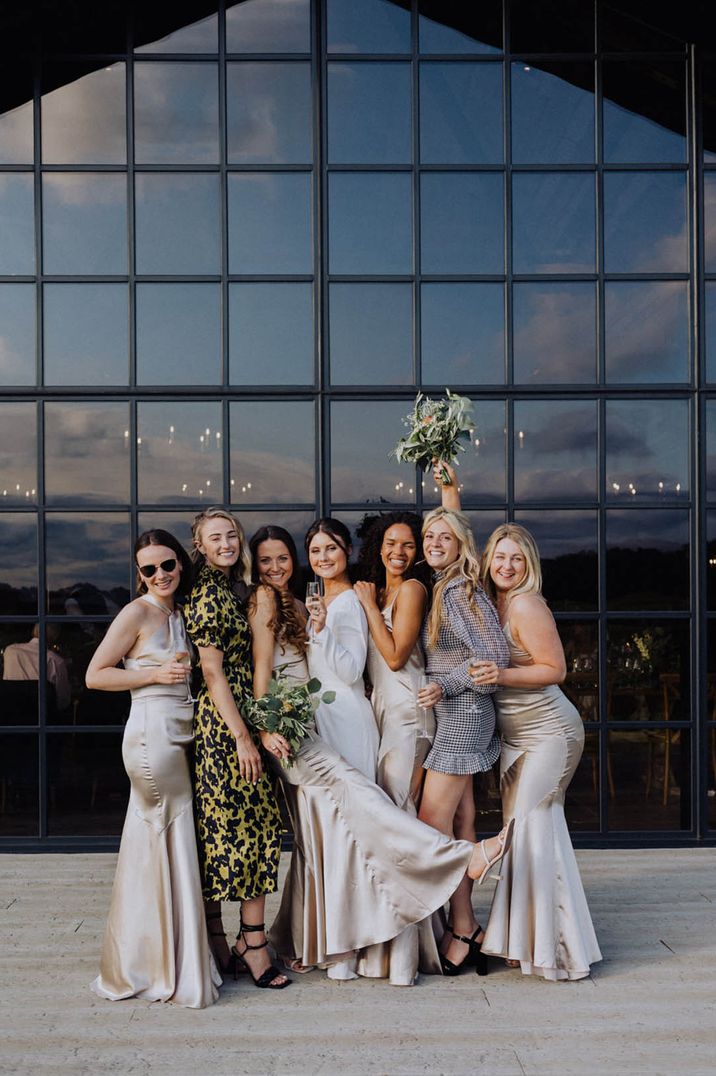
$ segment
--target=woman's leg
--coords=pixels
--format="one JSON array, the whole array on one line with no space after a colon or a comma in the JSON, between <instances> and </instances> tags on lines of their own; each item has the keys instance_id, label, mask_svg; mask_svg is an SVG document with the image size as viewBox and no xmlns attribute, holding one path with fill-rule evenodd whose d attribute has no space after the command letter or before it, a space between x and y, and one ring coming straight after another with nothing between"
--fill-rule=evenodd
<instances>
[{"instance_id":1,"label":"woman's leg","mask_svg":"<svg viewBox=\"0 0 716 1076\"><path fill-rule=\"evenodd\" d=\"M261 896L241 901L241 919L242 929L233 950L246 964L254 979L257 980L272 966L264 929L265 897ZM271 981L271 988L279 988L289 982L287 976L278 973ZM260 930L249 929L260 925Z\"/></svg>"},{"instance_id":2,"label":"woman's leg","mask_svg":"<svg viewBox=\"0 0 716 1076\"><path fill-rule=\"evenodd\" d=\"M476 835L476 813L473 782L471 778L466 782L463 794L458 804L453 823L454 838L474 843ZM453 908L451 899L451 911L448 923L450 929L446 931L440 944L440 952L445 955L448 947L452 942L452 931L459 933L464 933L456 929L453 918ZM465 888L465 894L461 893L458 897L458 905L459 907L464 894L472 907L472 900L473 880L466 876L463 884Z\"/></svg>"},{"instance_id":3,"label":"woman's leg","mask_svg":"<svg viewBox=\"0 0 716 1076\"><path fill-rule=\"evenodd\" d=\"M225 934L222 918L222 906L220 901L204 900L204 907L210 948L217 964L222 971L226 971L231 959L229 946Z\"/></svg>"}]
</instances>

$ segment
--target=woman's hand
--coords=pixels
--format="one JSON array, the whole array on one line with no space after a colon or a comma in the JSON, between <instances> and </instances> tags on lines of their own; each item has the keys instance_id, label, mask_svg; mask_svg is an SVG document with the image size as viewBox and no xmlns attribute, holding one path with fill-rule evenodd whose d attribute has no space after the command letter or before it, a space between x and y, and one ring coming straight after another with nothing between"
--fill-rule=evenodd
<instances>
[{"instance_id":1,"label":"woman's hand","mask_svg":"<svg viewBox=\"0 0 716 1076\"><path fill-rule=\"evenodd\" d=\"M435 482L439 489L447 485L457 486L457 475L453 466L449 463L442 460L435 459L432 461L433 467L433 477ZM449 483L445 483L443 471L447 473L450 479Z\"/></svg>"},{"instance_id":2,"label":"woman's hand","mask_svg":"<svg viewBox=\"0 0 716 1076\"><path fill-rule=\"evenodd\" d=\"M359 581L354 584L354 591L366 613L370 610L374 609L378 609L377 596L377 592L375 584L367 581Z\"/></svg>"},{"instance_id":3,"label":"woman's hand","mask_svg":"<svg viewBox=\"0 0 716 1076\"><path fill-rule=\"evenodd\" d=\"M272 733L264 730L260 732L260 739L265 750L276 758L285 760L289 758L290 754L290 747L286 739L278 733Z\"/></svg>"},{"instance_id":4,"label":"woman's hand","mask_svg":"<svg viewBox=\"0 0 716 1076\"><path fill-rule=\"evenodd\" d=\"M443 690L440 684L432 682L425 687L420 689L417 694L417 702L421 709L428 709L433 707L443 699Z\"/></svg>"},{"instance_id":5,"label":"woman's hand","mask_svg":"<svg viewBox=\"0 0 716 1076\"><path fill-rule=\"evenodd\" d=\"M259 779L262 773L262 764L260 754L248 732L235 736L240 774L242 778L255 784Z\"/></svg>"},{"instance_id":6,"label":"woman's hand","mask_svg":"<svg viewBox=\"0 0 716 1076\"><path fill-rule=\"evenodd\" d=\"M325 626L327 615L327 607L323 598L319 596L310 598L306 603L309 615L308 626L312 628L317 634L321 632Z\"/></svg>"},{"instance_id":7,"label":"woman's hand","mask_svg":"<svg viewBox=\"0 0 716 1076\"><path fill-rule=\"evenodd\" d=\"M494 662L488 661L478 661L470 665L469 672L471 678L476 686L481 686L487 684L499 684L500 669Z\"/></svg>"},{"instance_id":8,"label":"woman's hand","mask_svg":"<svg viewBox=\"0 0 716 1076\"><path fill-rule=\"evenodd\" d=\"M188 669L176 661L172 659L155 668L154 673L154 683L167 685L185 682L188 675Z\"/></svg>"}]
</instances>

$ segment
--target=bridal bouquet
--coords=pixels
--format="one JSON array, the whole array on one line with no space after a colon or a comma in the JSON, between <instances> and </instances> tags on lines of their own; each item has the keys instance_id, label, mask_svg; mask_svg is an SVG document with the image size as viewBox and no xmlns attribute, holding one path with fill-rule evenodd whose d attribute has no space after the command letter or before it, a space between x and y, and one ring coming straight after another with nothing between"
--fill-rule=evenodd
<instances>
[{"instance_id":1,"label":"bridal bouquet","mask_svg":"<svg viewBox=\"0 0 716 1076\"><path fill-rule=\"evenodd\" d=\"M290 753L285 765L292 766L297 752L312 726L315 711L320 703L332 703L335 698L335 691L327 691L320 695L321 683L316 677L301 685L295 679L283 675L284 666L279 666L270 680L266 694L257 700L251 700L248 707L251 724L257 729L282 735L289 743Z\"/></svg>"},{"instance_id":2,"label":"bridal bouquet","mask_svg":"<svg viewBox=\"0 0 716 1076\"><path fill-rule=\"evenodd\" d=\"M465 450L462 442L470 439L473 427L472 410L472 401L446 389L446 399L434 400L419 393L416 398L412 412L404 419L404 424L409 430L409 434L399 440L392 453L398 461L417 464L427 471L435 459L452 463L460 452ZM441 479L446 486L450 484L449 474L443 466L441 470Z\"/></svg>"}]
</instances>

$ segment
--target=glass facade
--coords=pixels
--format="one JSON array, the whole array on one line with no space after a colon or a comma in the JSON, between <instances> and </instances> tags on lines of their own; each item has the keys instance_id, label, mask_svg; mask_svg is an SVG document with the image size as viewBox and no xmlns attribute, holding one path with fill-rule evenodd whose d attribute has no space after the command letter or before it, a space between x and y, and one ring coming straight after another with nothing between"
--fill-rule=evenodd
<instances>
[{"instance_id":1,"label":"glass facade","mask_svg":"<svg viewBox=\"0 0 716 1076\"><path fill-rule=\"evenodd\" d=\"M569 823L583 843L683 842L716 838L716 99L712 59L704 42L681 28L677 10L653 26L629 15L629 4L572 3L486 0L477 6L419 0L228 0L218 4L72 6L72 16L41 5L5 5L0 27L19 40L3 82L0 119L0 651L39 633L39 650L53 649L67 668L69 695L52 679L0 682L0 841L6 847L108 846L117 839L128 792L119 749L129 699L86 690L83 670L113 615L132 595L131 539L147 525L167 526L188 542L191 515L208 503L231 503L248 530L273 519L300 536L316 513L335 512L353 527L365 512L392 505L430 507L437 499L431 480L388 456L416 391L455 389L475 399L476 432L459 470L464 503L481 543L496 523L513 518L532 529L543 553L546 596L555 612L569 663L565 688L586 721L587 747L567 798ZM497 782L487 775L477 790L481 829L498 817ZM54 20L40 38L32 21Z\"/></svg>"}]
</instances>

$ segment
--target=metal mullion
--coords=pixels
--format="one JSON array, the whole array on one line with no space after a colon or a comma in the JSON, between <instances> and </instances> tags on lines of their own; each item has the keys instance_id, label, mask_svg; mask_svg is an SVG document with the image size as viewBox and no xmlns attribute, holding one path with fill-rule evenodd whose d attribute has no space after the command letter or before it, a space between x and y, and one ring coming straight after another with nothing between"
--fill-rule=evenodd
<instances>
[{"instance_id":1,"label":"metal mullion","mask_svg":"<svg viewBox=\"0 0 716 1076\"><path fill-rule=\"evenodd\" d=\"M44 404L39 402L36 404L37 422L37 551L38 555L37 594L38 619L40 628L39 640L40 654L46 653L46 628L45 615L47 611L46 549L45 534L45 469ZM39 771L38 786L39 839L43 840L47 836L48 822L47 772L46 709L47 698L46 679L46 672L43 668L38 678L38 767Z\"/></svg>"},{"instance_id":2,"label":"metal mullion","mask_svg":"<svg viewBox=\"0 0 716 1076\"><path fill-rule=\"evenodd\" d=\"M227 131L228 102L227 97L228 88L226 52L225 4L221 1L218 12L218 111L219 133L219 190L221 262L220 285L220 323L221 357L220 382L225 391L229 391L230 381L229 354L229 311L230 305L229 282L228 218ZM224 443L222 447L224 503L230 503L230 476L229 415L227 407L223 412Z\"/></svg>"},{"instance_id":3,"label":"metal mullion","mask_svg":"<svg viewBox=\"0 0 716 1076\"><path fill-rule=\"evenodd\" d=\"M422 308L421 222L420 218L421 208L420 174L419 167L421 159L420 142L420 85L421 63L419 59L418 24L417 0L412 0L410 13L411 21L411 85L412 105L411 128L412 165L411 187L412 191L413 231L413 275L412 288L413 353L412 359L413 382L416 387L422 386L422 340L421 336ZM414 486L416 493L416 506L422 507L422 485L415 467Z\"/></svg>"},{"instance_id":4,"label":"metal mullion","mask_svg":"<svg viewBox=\"0 0 716 1076\"><path fill-rule=\"evenodd\" d=\"M127 161L126 167L127 185L127 242L128 264L129 315L130 322L129 329L129 386L137 386L136 345L136 227L134 138L134 64L132 51L129 47L125 69L126 91L126 126L125 130Z\"/></svg>"},{"instance_id":5,"label":"metal mullion","mask_svg":"<svg viewBox=\"0 0 716 1076\"><path fill-rule=\"evenodd\" d=\"M514 282L512 250L512 163L511 60L505 58L503 65L503 156L504 160L503 179L504 218L503 235L504 281L503 307L504 313L504 344L503 367L506 386L512 387L514 383L513 308L513 286Z\"/></svg>"},{"instance_id":6,"label":"metal mullion","mask_svg":"<svg viewBox=\"0 0 716 1076\"><path fill-rule=\"evenodd\" d=\"M329 364L329 324L328 281L329 259L328 208L329 191L327 125L323 121L327 111L327 49L325 0L317 0L312 6L313 98L314 148L314 199L315 215L313 232L314 242L316 349L316 384L317 388L315 438L317 497L316 509L320 517L330 512L331 497L330 478L330 405L327 387L330 383Z\"/></svg>"},{"instance_id":7,"label":"metal mullion","mask_svg":"<svg viewBox=\"0 0 716 1076\"><path fill-rule=\"evenodd\" d=\"M597 574L598 598L597 602L598 622L598 679L599 685L597 730L599 745L598 763L599 771L599 830L602 835L607 835L609 824L609 729L607 719L608 674L606 564L606 403L602 398L597 400L597 484L599 504L597 510Z\"/></svg>"}]
</instances>

